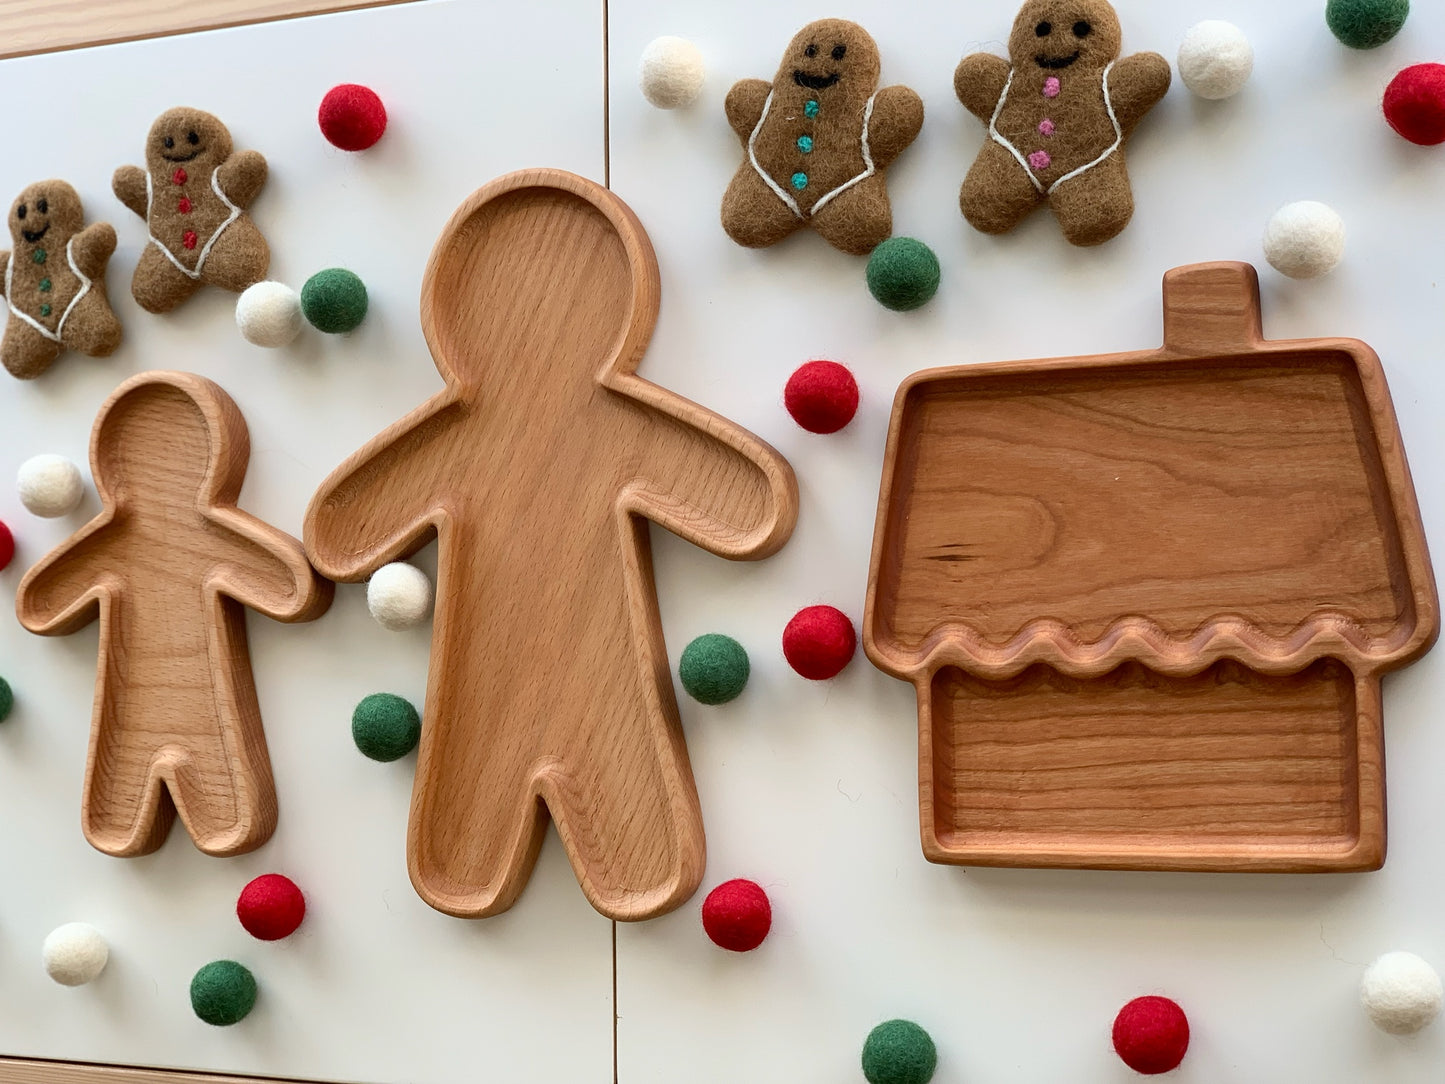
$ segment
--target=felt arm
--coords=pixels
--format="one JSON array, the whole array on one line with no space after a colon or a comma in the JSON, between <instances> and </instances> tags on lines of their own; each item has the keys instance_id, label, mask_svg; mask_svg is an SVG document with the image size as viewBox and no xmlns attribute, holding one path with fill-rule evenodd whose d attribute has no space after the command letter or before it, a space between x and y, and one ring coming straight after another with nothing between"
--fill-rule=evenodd
<instances>
[{"instance_id":1,"label":"felt arm","mask_svg":"<svg viewBox=\"0 0 1445 1084\"><path fill-rule=\"evenodd\" d=\"M878 168L885 168L918 137L924 118L924 105L918 94L905 86L890 86L879 91L875 97L869 127L869 143L872 156Z\"/></svg>"},{"instance_id":2,"label":"felt arm","mask_svg":"<svg viewBox=\"0 0 1445 1084\"><path fill-rule=\"evenodd\" d=\"M446 512L445 493L465 485L452 480L458 459L455 450L458 439L464 437L465 409L448 390L384 431L337 468L320 486L307 508L304 529L305 551L318 571L337 582L361 582L383 564L409 556L423 546Z\"/></svg>"},{"instance_id":3,"label":"felt arm","mask_svg":"<svg viewBox=\"0 0 1445 1084\"><path fill-rule=\"evenodd\" d=\"M955 70L954 83L956 95L965 107L982 121L990 121L1006 86L1011 68L1008 61L993 54L977 53L963 58Z\"/></svg>"},{"instance_id":4,"label":"felt arm","mask_svg":"<svg viewBox=\"0 0 1445 1084\"><path fill-rule=\"evenodd\" d=\"M31 632L44 635L66 635L86 625L98 615L98 602L104 594L120 590L120 580L115 574L108 553L112 533L108 514L94 520L31 567L22 579L16 593L16 614L21 624Z\"/></svg>"},{"instance_id":5,"label":"felt arm","mask_svg":"<svg viewBox=\"0 0 1445 1084\"><path fill-rule=\"evenodd\" d=\"M70 250L77 266L86 277L94 279L103 276L108 261L114 252L117 242L115 230L109 223L99 222L84 228L71 239Z\"/></svg>"},{"instance_id":6,"label":"felt arm","mask_svg":"<svg viewBox=\"0 0 1445 1084\"><path fill-rule=\"evenodd\" d=\"M258 152L249 150L234 154L219 167L218 180L221 188L232 201L244 210L254 200L267 179L268 169L266 159Z\"/></svg>"},{"instance_id":7,"label":"felt arm","mask_svg":"<svg viewBox=\"0 0 1445 1084\"><path fill-rule=\"evenodd\" d=\"M787 461L767 444L735 424L632 374L614 376L614 389L652 408L639 416L637 424L645 428L638 445L646 449L636 478L625 486L619 502L620 511L652 520L690 543L730 560L752 560L770 556L785 544L795 526L798 502L797 481Z\"/></svg>"},{"instance_id":8,"label":"felt arm","mask_svg":"<svg viewBox=\"0 0 1445 1084\"><path fill-rule=\"evenodd\" d=\"M224 528L215 544L218 563L209 581L223 593L244 605L276 620L290 623L313 620L325 612L331 603L335 585L318 577L307 560L302 546L296 539L233 506L208 510L211 521Z\"/></svg>"},{"instance_id":9,"label":"felt arm","mask_svg":"<svg viewBox=\"0 0 1445 1084\"><path fill-rule=\"evenodd\" d=\"M117 198L130 210L144 220L147 216L147 175L145 171L135 166L121 166L113 173L112 188Z\"/></svg>"},{"instance_id":10,"label":"felt arm","mask_svg":"<svg viewBox=\"0 0 1445 1084\"><path fill-rule=\"evenodd\" d=\"M5 274L12 254L8 251L4 251L0 253L0 284L3 284Z\"/></svg>"},{"instance_id":11,"label":"felt arm","mask_svg":"<svg viewBox=\"0 0 1445 1084\"><path fill-rule=\"evenodd\" d=\"M1116 62L1109 76L1110 97L1118 120L1126 134L1163 98L1171 83L1171 69L1166 59L1158 54L1146 52L1126 57Z\"/></svg>"},{"instance_id":12,"label":"felt arm","mask_svg":"<svg viewBox=\"0 0 1445 1084\"><path fill-rule=\"evenodd\" d=\"M761 79L747 79L735 83L726 96L725 109L729 124L745 146L760 119L766 100L771 91L771 84Z\"/></svg>"}]
</instances>

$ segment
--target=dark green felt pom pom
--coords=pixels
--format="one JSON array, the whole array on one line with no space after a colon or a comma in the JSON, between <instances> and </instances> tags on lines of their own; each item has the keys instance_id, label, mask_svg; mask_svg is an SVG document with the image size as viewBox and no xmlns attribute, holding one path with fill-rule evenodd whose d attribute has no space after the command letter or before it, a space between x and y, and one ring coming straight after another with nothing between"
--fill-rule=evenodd
<instances>
[{"instance_id":1,"label":"dark green felt pom pom","mask_svg":"<svg viewBox=\"0 0 1445 1084\"><path fill-rule=\"evenodd\" d=\"M867 281L870 292L885 307L895 311L911 311L927 303L936 293L941 278L940 266L936 256L928 246L913 238L895 237L884 241L875 248L869 259L867 267Z\"/></svg>"},{"instance_id":2,"label":"dark green felt pom pom","mask_svg":"<svg viewBox=\"0 0 1445 1084\"><path fill-rule=\"evenodd\" d=\"M339 268L330 268L317 273L307 280L301 292L302 311L307 320L320 331L328 333L342 333L351 331L360 325L367 313L368 299L366 288L358 276L347 270Z\"/></svg>"},{"instance_id":3,"label":"dark green felt pom pom","mask_svg":"<svg viewBox=\"0 0 1445 1084\"><path fill-rule=\"evenodd\" d=\"M253 1008L257 997L257 985L251 971L235 961L221 960L207 964L198 971L191 982L190 995L194 1011L201 1020L216 1026L226 1026L234 1024L245 1018Z\"/></svg>"},{"instance_id":4,"label":"dark green felt pom pom","mask_svg":"<svg viewBox=\"0 0 1445 1084\"><path fill-rule=\"evenodd\" d=\"M1374 49L1393 39L1403 26L1409 14L1410 6L1409 0L1327 0L1326 21L1331 31L1346 46L1357 49Z\"/></svg>"},{"instance_id":5,"label":"dark green felt pom pom","mask_svg":"<svg viewBox=\"0 0 1445 1084\"><path fill-rule=\"evenodd\" d=\"M421 720L414 706L403 698L389 693L377 693L366 696L356 707L352 717L352 735L358 750L371 759L384 762L397 760L412 751L417 745L421 729Z\"/></svg>"},{"instance_id":6,"label":"dark green felt pom pom","mask_svg":"<svg viewBox=\"0 0 1445 1084\"><path fill-rule=\"evenodd\" d=\"M13 707L14 700L12 688L5 679L0 678L0 722L4 721L9 715Z\"/></svg>"},{"instance_id":7,"label":"dark green felt pom pom","mask_svg":"<svg viewBox=\"0 0 1445 1084\"><path fill-rule=\"evenodd\" d=\"M750 674L750 665L746 650L735 640L723 634L706 634L695 639L684 648L679 667L679 675L684 688L692 697L703 704L716 705L733 700L743 691Z\"/></svg>"},{"instance_id":8,"label":"dark green felt pom pom","mask_svg":"<svg viewBox=\"0 0 1445 1084\"><path fill-rule=\"evenodd\" d=\"M881 1024L874 1028L866 1040L862 1055L862 1070L870 1084L926 1084L933 1078L937 1061L936 1049L928 1033L917 1024L904 1020L893 1020Z\"/></svg>"}]
</instances>

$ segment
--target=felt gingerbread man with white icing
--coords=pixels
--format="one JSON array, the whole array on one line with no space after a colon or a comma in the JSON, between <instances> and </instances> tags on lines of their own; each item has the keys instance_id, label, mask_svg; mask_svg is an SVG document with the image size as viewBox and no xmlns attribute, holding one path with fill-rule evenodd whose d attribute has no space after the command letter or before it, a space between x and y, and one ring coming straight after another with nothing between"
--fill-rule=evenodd
<instances>
[{"instance_id":1,"label":"felt gingerbread man with white icing","mask_svg":"<svg viewBox=\"0 0 1445 1084\"><path fill-rule=\"evenodd\" d=\"M964 216L976 229L993 235L1010 231L1045 200L1050 204L1068 241L1081 246L1101 244L1120 233L1132 217L1134 206L1123 145L1137 124L1166 93L1172 78L1167 60L1152 52L1119 58L1123 36L1116 13L1107 0L1029 0L1018 14L1009 41L1010 60L984 53L966 56L955 72L955 90L963 105L988 125L989 135L962 186L960 202Z\"/></svg>"},{"instance_id":2,"label":"felt gingerbread man with white icing","mask_svg":"<svg viewBox=\"0 0 1445 1084\"><path fill-rule=\"evenodd\" d=\"M132 280L132 295L145 310L159 314L177 307L205 283L240 292L264 278L271 257L266 240L246 212L267 178L266 159L256 151L233 152L232 136L220 119L197 109L181 107L165 111L153 124L146 141L146 169L125 165L116 170L111 184L118 199L148 223L149 238Z\"/></svg>"}]
</instances>

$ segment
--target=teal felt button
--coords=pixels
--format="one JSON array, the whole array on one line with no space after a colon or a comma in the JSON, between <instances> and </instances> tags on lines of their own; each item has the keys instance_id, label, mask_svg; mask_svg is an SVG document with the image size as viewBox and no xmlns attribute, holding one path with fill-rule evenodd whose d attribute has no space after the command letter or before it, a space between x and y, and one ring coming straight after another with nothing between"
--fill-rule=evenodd
<instances>
[{"instance_id":1,"label":"teal felt button","mask_svg":"<svg viewBox=\"0 0 1445 1084\"><path fill-rule=\"evenodd\" d=\"M39 292L50 292L52 288L52 282L48 277L41 280L38 286Z\"/></svg>"},{"instance_id":2,"label":"teal felt button","mask_svg":"<svg viewBox=\"0 0 1445 1084\"><path fill-rule=\"evenodd\" d=\"M808 177L806 173L800 171L794 174L791 179L792 186L799 191L805 189L808 183Z\"/></svg>"},{"instance_id":3,"label":"teal felt button","mask_svg":"<svg viewBox=\"0 0 1445 1084\"><path fill-rule=\"evenodd\" d=\"M814 145L812 136L804 135L797 138L797 146L800 151L805 154L811 153Z\"/></svg>"},{"instance_id":4,"label":"teal felt button","mask_svg":"<svg viewBox=\"0 0 1445 1084\"><path fill-rule=\"evenodd\" d=\"M810 100L805 105L804 114L809 118L816 118L819 112L819 103L815 100Z\"/></svg>"},{"instance_id":5,"label":"teal felt button","mask_svg":"<svg viewBox=\"0 0 1445 1084\"><path fill-rule=\"evenodd\" d=\"M43 264L46 262L47 254L45 249L41 248L38 248L33 251L32 258L33 262L37 264Z\"/></svg>"}]
</instances>

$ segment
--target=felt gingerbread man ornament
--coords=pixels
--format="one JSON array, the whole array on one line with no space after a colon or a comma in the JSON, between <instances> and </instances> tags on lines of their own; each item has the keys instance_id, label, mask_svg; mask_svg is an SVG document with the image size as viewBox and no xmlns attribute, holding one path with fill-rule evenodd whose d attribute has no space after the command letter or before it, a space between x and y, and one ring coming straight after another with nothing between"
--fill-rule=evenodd
<instances>
[{"instance_id":1,"label":"felt gingerbread man ornament","mask_svg":"<svg viewBox=\"0 0 1445 1084\"><path fill-rule=\"evenodd\" d=\"M789 45L772 83L755 78L736 83L726 96L726 115L747 154L724 195L721 212L723 228L734 241L746 247L769 247L807 224L841 251L865 255L893 232L885 170L917 136L924 120L923 102L913 90L899 85L877 89L881 64L875 40L859 25L842 19L823 19L802 28Z\"/></svg>"},{"instance_id":2,"label":"felt gingerbread man ornament","mask_svg":"<svg viewBox=\"0 0 1445 1084\"><path fill-rule=\"evenodd\" d=\"M446 388L367 444L324 481L308 509L304 530L307 551L322 574L352 583L438 539L438 574L430 670L408 836L410 878L425 901L450 915L480 917L507 910L528 880L550 813L587 899L605 916L638 920L673 910L694 892L705 868L701 817L671 682L651 569L648 520L713 553L732 559L761 559L783 546L796 520L797 484L785 459L744 429L636 375L659 310L659 274L648 236L629 208L608 190L569 173L536 169L504 176L479 190L456 212L433 249L422 289L422 328Z\"/></svg>"},{"instance_id":3,"label":"felt gingerbread man ornament","mask_svg":"<svg viewBox=\"0 0 1445 1084\"><path fill-rule=\"evenodd\" d=\"M1009 41L1009 61L983 52L965 57L955 72L955 91L967 109L988 125L988 137L962 185L960 203L964 216L977 230L994 235L1010 231L1042 202L1049 202L1068 242L1085 247L1111 240L1130 222L1134 205L1123 146L1137 124L1166 93L1172 78L1167 60L1152 52L1119 58L1122 38L1117 14L1107 0L1029 0L1018 13Z\"/></svg>"},{"instance_id":4,"label":"felt gingerbread man ornament","mask_svg":"<svg viewBox=\"0 0 1445 1084\"><path fill-rule=\"evenodd\" d=\"M232 135L218 118L197 109L181 107L165 111L153 124L146 140L146 167L122 166L116 170L111 184L118 199L148 223L149 238L132 279L132 293L138 303L150 313L163 313L175 308L206 283L239 293L264 278L271 258L267 242L246 211L267 179L266 159L256 151L233 152Z\"/></svg>"},{"instance_id":5,"label":"felt gingerbread man ornament","mask_svg":"<svg viewBox=\"0 0 1445 1084\"><path fill-rule=\"evenodd\" d=\"M9 315L0 349L0 359L8 372L21 379L31 379L44 373L66 347L94 357L108 356L120 345L122 328L109 303L104 280L106 268L117 242L113 227L106 222L85 225L81 199L74 188L62 180L48 180L29 185L12 204L8 217L13 250L0 253L0 274Z\"/></svg>"},{"instance_id":6,"label":"felt gingerbread man ornament","mask_svg":"<svg viewBox=\"0 0 1445 1084\"><path fill-rule=\"evenodd\" d=\"M82 809L83 834L99 851L122 858L150 853L161 845L177 812L198 848L210 855L242 854L266 842L276 826L276 798L248 654L244 606L283 622L309 621L328 609L333 586L315 576L298 541L235 507L250 455L246 426L233 401L215 383L187 373L148 372L125 381L102 406L92 433L90 464L103 507L96 517L25 573L17 591L16 614L27 630L44 635L64 635L100 618L99 661Z\"/></svg>"}]
</instances>

